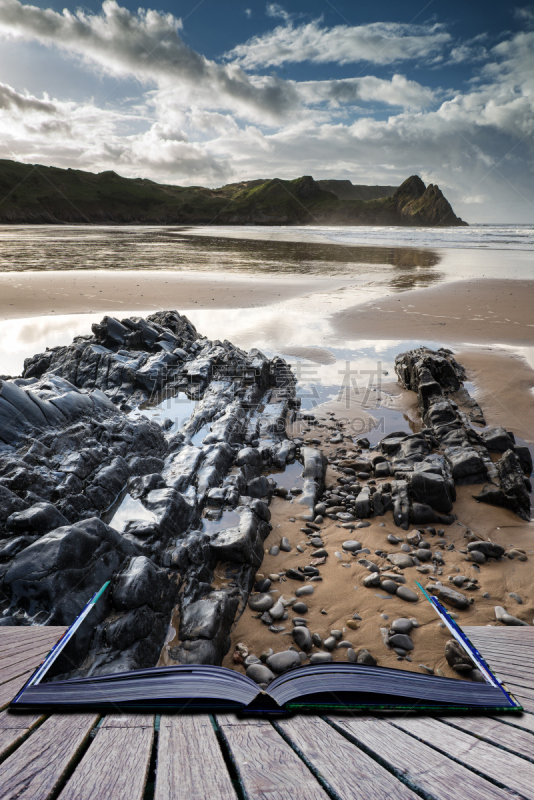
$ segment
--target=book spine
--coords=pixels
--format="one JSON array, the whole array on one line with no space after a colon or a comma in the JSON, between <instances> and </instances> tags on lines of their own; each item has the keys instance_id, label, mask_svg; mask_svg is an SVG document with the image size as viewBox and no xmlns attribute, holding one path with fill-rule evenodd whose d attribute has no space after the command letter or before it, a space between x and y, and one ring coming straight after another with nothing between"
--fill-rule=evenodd
<instances>
[{"instance_id":1,"label":"book spine","mask_svg":"<svg viewBox=\"0 0 534 800\"><path fill-rule=\"evenodd\" d=\"M40 682L52 664L60 654L93 608L96 603L110 584L110 580L103 585L99 591L94 594L71 625L58 640L13 700L10 705L16 704L23 694L26 689Z\"/></svg>"}]
</instances>

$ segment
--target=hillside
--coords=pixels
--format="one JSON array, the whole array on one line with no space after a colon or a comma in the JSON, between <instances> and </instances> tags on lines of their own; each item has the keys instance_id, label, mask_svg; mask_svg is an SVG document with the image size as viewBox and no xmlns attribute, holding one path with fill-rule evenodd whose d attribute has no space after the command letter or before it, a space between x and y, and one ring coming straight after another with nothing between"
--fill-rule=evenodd
<instances>
[{"instance_id":1,"label":"hillside","mask_svg":"<svg viewBox=\"0 0 534 800\"><path fill-rule=\"evenodd\" d=\"M292 225L313 224L344 225L415 225L447 226L467 224L457 217L438 187L431 184L427 187L418 176L409 177L400 187L355 186L349 181L316 181L308 175L294 180L262 179L230 184L214 190L197 186L186 187L158 184L147 179L128 179L110 171L97 174L78 170L24 164L0 159L0 223L27 224L83 223L126 224L186 224Z\"/></svg>"}]
</instances>

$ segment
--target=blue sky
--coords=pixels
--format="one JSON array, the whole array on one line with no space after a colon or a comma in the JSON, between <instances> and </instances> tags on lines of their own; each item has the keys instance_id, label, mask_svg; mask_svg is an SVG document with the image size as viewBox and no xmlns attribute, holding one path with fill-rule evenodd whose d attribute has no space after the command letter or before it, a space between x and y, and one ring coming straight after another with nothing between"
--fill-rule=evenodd
<instances>
[{"instance_id":1,"label":"blue sky","mask_svg":"<svg viewBox=\"0 0 534 800\"><path fill-rule=\"evenodd\" d=\"M356 183L396 184L416 172L427 182L438 183L461 216L471 222L533 222L534 62L534 6L508 6L502 2L353 2L321 0L279 3L211 1L149 4L146 9L115 0L66 6L63 2L24 3L19 0L0 0L0 157L95 171L111 169L129 177L149 177L160 182L214 186L255 177L285 177L348 178Z\"/></svg>"}]
</instances>

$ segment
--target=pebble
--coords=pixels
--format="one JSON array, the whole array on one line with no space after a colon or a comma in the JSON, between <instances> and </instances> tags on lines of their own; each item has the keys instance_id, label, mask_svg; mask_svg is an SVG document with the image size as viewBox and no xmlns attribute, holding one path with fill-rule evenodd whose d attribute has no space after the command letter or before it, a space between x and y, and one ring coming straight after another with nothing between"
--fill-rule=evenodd
<instances>
[{"instance_id":1,"label":"pebble","mask_svg":"<svg viewBox=\"0 0 534 800\"><path fill-rule=\"evenodd\" d=\"M355 620L362 620L362 618L358 613L354 613L352 619ZM357 588L356 586L355 588Z\"/></svg>"},{"instance_id":2,"label":"pebble","mask_svg":"<svg viewBox=\"0 0 534 800\"><path fill-rule=\"evenodd\" d=\"M419 598L417 594L412 590L405 586L401 585L397 588L396 596L408 602L417 602Z\"/></svg>"},{"instance_id":3,"label":"pebble","mask_svg":"<svg viewBox=\"0 0 534 800\"><path fill-rule=\"evenodd\" d=\"M334 629L330 631L330 635L335 639L338 641L342 639L342 631L338 629Z\"/></svg>"},{"instance_id":4,"label":"pebble","mask_svg":"<svg viewBox=\"0 0 534 800\"><path fill-rule=\"evenodd\" d=\"M361 550L362 544L356 540L348 540L342 543L342 547L345 551L354 552Z\"/></svg>"},{"instance_id":5,"label":"pebble","mask_svg":"<svg viewBox=\"0 0 534 800\"><path fill-rule=\"evenodd\" d=\"M331 653L319 652L321 653L314 653L309 657L310 664L317 664L331 662L333 661L333 657Z\"/></svg>"},{"instance_id":6,"label":"pebble","mask_svg":"<svg viewBox=\"0 0 534 800\"><path fill-rule=\"evenodd\" d=\"M305 551L305 550L301 545L297 545L296 547L297 551L301 553Z\"/></svg>"},{"instance_id":7,"label":"pebble","mask_svg":"<svg viewBox=\"0 0 534 800\"><path fill-rule=\"evenodd\" d=\"M243 662L246 667L250 666L253 664L260 664L261 660L256 656L251 654L246 657Z\"/></svg>"},{"instance_id":8,"label":"pebble","mask_svg":"<svg viewBox=\"0 0 534 800\"><path fill-rule=\"evenodd\" d=\"M404 553L395 553L387 556L387 559L394 565L402 569L409 568L415 565L412 557Z\"/></svg>"},{"instance_id":9,"label":"pebble","mask_svg":"<svg viewBox=\"0 0 534 800\"><path fill-rule=\"evenodd\" d=\"M411 552L411 548L408 544L404 543L402 544L401 545L401 550L402 550L407 553L409 553Z\"/></svg>"},{"instance_id":10,"label":"pebble","mask_svg":"<svg viewBox=\"0 0 534 800\"><path fill-rule=\"evenodd\" d=\"M260 593L262 594L251 595L249 599L249 606L253 611L262 612L268 611L274 606L275 602L273 597L269 594Z\"/></svg>"},{"instance_id":11,"label":"pebble","mask_svg":"<svg viewBox=\"0 0 534 800\"><path fill-rule=\"evenodd\" d=\"M356 653L353 648L349 648L348 650L347 648L347 659L349 662L356 663L357 661L357 657Z\"/></svg>"},{"instance_id":12,"label":"pebble","mask_svg":"<svg viewBox=\"0 0 534 800\"><path fill-rule=\"evenodd\" d=\"M304 573L296 569L291 568L286 571L285 576L286 574L286 578L295 580L304 581L305 577L304 578Z\"/></svg>"},{"instance_id":13,"label":"pebble","mask_svg":"<svg viewBox=\"0 0 534 800\"><path fill-rule=\"evenodd\" d=\"M352 643L347 640L341 640L337 645L337 649L342 648L340 649L348 648L352 648Z\"/></svg>"},{"instance_id":14,"label":"pebble","mask_svg":"<svg viewBox=\"0 0 534 800\"><path fill-rule=\"evenodd\" d=\"M312 557L316 558L327 557L329 553L323 548L319 548L321 549L314 550L311 554Z\"/></svg>"},{"instance_id":15,"label":"pebble","mask_svg":"<svg viewBox=\"0 0 534 800\"><path fill-rule=\"evenodd\" d=\"M337 519L338 519L342 522L347 522L354 521L355 517L351 514L346 512L337 512L336 515ZM361 524L359 524L355 527L360 527Z\"/></svg>"},{"instance_id":16,"label":"pebble","mask_svg":"<svg viewBox=\"0 0 534 800\"><path fill-rule=\"evenodd\" d=\"M275 675L268 667L260 663L256 663L249 666L246 671L246 676L253 680L257 684L263 683L268 684L274 679Z\"/></svg>"},{"instance_id":17,"label":"pebble","mask_svg":"<svg viewBox=\"0 0 534 800\"><path fill-rule=\"evenodd\" d=\"M328 614L327 610L323 608L323 609L320 610L320 613L324 615L327 615Z\"/></svg>"},{"instance_id":18,"label":"pebble","mask_svg":"<svg viewBox=\"0 0 534 800\"><path fill-rule=\"evenodd\" d=\"M292 548L287 537L282 537L280 544L280 550L286 552L290 552Z\"/></svg>"},{"instance_id":19,"label":"pebble","mask_svg":"<svg viewBox=\"0 0 534 800\"><path fill-rule=\"evenodd\" d=\"M286 630L284 626L269 625L268 630L274 633L278 633L282 632Z\"/></svg>"},{"instance_id":20,"label":"pebble","mask_svg":"<svg viewBox=\"0 0 534 800\"><path fill-rule=\"evenodd\" d=\"M414 647L413 642L410 636L406 634L397 633L393 633L389 638L389 645L395 649L400 648L405 651L411 651Z\"/></svg>"},{"instance_id":21,"label":"pebble","mask_svg":"<svg viewBox=\"0 0 534 800\"><path fill-rule=\"evenodd\" d=\"M299 654L294 650L288 650L270 655L267 659L267 666L274 672L278 674L282 673L301 664L301 660Z\"/></svg>"},{"instance_id":22,"label":"pebble","mask_svg":"<svg viewBox=\"0 0 534 800\"><path fill-rule=\"evenodd\" d=\"M315 632L312 634L312 638L313 644L317 647L322 647L323 643L323 641L319 633Z\"/></svg>"},{"instance_id":23,"label":"pebble","mask_svg":"<svg viewBox=\"0 0 534 800\"><path fill-rule=\"evenodd\" d=\"M433 675L434 673L434 669L423 664L419 664L419 668L428 674Z\"/></svg>"},{"instance_id":24,"label":"pebble","mask_svg":"<svg viewBox=\"0 0 534 800\"><path fill-rule=\"evenodd\" d=\"M308 613L308 607L304 602L300 601L293 604L292 609L292 610L298 614Z\"/></svg>"},{"instance_id":25,"label":"pebble","mask_svg":"<svg viewBox=\"0 0 534 800\"><path fill-rule=\"evenodd\" d=\"M274 654L272 653L274 652L272 648L268 648L268 649L262 652L260 656L260 660L264 663L266 662L268 657Z\"/></svg>"},{"instance_id":26,"label":"pebble","mask_svg":"<svg viewBox=\"0 0 534 800\"><path fill-rule=\"evenodd\" d=\"M272 582L279 582L280 580L280 575L274 573L269 575L269 580Z\"/></svg>"},{"instance_id":27,"label":"pebble","mask_svg":"<svg viewBox=\"0 0 534 800\"><path fill-rule=\"evenodd\" d=\"M317 515L314 520L315 524L319 525L323 523L324 522L324 518L323 515Z\"/></svg>"},{"instance_id":28,"label":"pebble","mask_svg":"<svg viewBox=\"0 0 534 800\"><path fill-rule=\"evenodd\" d=\"M314 593L314 587L310 585L305 585L301 587L300 587L295 591L295 595L298 597L310 595Z\"/></svg>"},{"instance_id":29,"label":"pebble","mask_svg":"<svg viewBox=\"0 0 534 800\"><path fill-rule=\"evenodd\" d=\"M297 645L299 647L306 652L312 649L313 643L311 634L307 627L303 626L297 626L293 628L292 635L293 639Z\"/></svg>"},{"instance_id":30,"label":"pebble","mask_svg":"<svg viewBox=\"0 0 534 800\"><path fill-rule=\"evenodd\" d=\"M513 599L519 604L523 604L522 598L517 593L513 592L511 592L510 594L509 592L509 597Z\"/></svg>"},{"instance_id":31,"label":"pebble","mask_svg":"<svg viewBox=\"0 0 534 800\"><path fill-rule=\"evenodd\" d=\"M280 550L278 546L276 545L274 545L269 549L268 554L272 556L276 556L279 554Z\"/></svg>"},{"instance_id":32,"label":"pebble","mask_svg":"<svg viewBox=\"0 0 534 800\"><path fill-rule=\"evenodd\" d=\"M495 610L495 617L497 621L501 622L506 625L513 626L527 626L529 624L511 615L502 607L496 605Z\"/></svg>"},{"instance_id":33,"label":"pebble","mask_svg":"<svg viewBox=\"0 0 534 800\"><path fill-rule=\"evenodd\" d=\"M292 621L294 627L299 626L307 626L307 621L305 618L299 617L294 617Z\"/></svg>"},{"instance_id":34,"label":"pebble","mask_svg":"<svg viewBox=\"0 0 534 800\"><path fill-rule=\"evenodd\" d=\"M397 593L398 585L394 581L385 579L380 581L380 587L385 591L393 595Z\"/></svg>"},{"instance_id":35,"label":"pebble","mask_svg":"<svg viewBox=\"0 0 534 800\"><path fill-rule=\"evenodd\" d=\"M276 603L270 608L269 612L271 616L274 620L278 620L282 618L285 612L285 608L280 599L278 599Z\"/></svg>"},{"instance_id":36,"label":"pebble","mask_svg":"<svg viewBox=\"0 0 534 800\"><path fill-rule=\"evenodd\" d=\"M337 643L335 638L331 636L329 637L328 637L324 640L323 645L327 650L333 650L336 646Z\"/></svg>"},{"instance_id":37,"label":"pebble","mask_svg":"<svg viewBox=\"0 0 534 800\"><path fill-rule=\"evenodd\" d=\"M357 630L359 626L357 620L351 619L346 622L347 627L353 630Z\"/></svg>"},{"instance_id":38,"label":"pebble","mask_svg":"<svg viewBox=\"0 0 534 800\"><path fill-rule=\"evenodd\" d=\"M253 589L257 592L263 593L268 592L271 586L271 581L269 578L265 578L256 582Z\"/></svg>"},{"instance_id":39,"label":"pebble","mask_svg":"<svg viewBox=\"0 0 534 800\"><path fill-rule=\"evenodd\" d=\"M370 523L367 521L361 521L357 523L356 528L361 529L361 528L365 528L370 526Z\"/></svg>"},{"instance_id":40,"label":"pebble","mask_svg":"<svg viewBox=\"0 0 534 800\"><path fill-rule=\"evenodd\" d=\"M398 618L392 622L390 630L395 633L404 634L409 634L414 627L414 624L412 620L407 618Z\"/></svg>"}]
</instances>

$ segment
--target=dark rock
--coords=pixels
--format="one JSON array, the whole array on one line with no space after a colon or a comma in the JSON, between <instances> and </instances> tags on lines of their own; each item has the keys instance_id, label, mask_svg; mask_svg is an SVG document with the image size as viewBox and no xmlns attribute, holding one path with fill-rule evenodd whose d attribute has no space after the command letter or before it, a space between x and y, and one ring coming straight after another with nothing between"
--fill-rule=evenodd
<instances>
[{"instance_id":1,"label":"dark rock","mask_svg":"<svg viewBox=\"0 0 534 800\"><path fill-rule=\"evenodd\" d=\"M394 620L391 626L390 630L395 633L404 634L409 634L414 626L412 620L407 618L399 618Z\"/></svg>"},{"instance_id":2,"label":"dark rock","mask_svg":"<svg viewBox=\"0 0 534 800\"><path fill-rule=\"evenodd\" d=\"M274 598L269 594L260 594L256 595L251 595L249 599L249 604L250 608L254 611L261 612L268 611L274 606L275 602Z\"/></svg>"},{"instance_id":3,"label":"dark rock","mask_svg":"<svg viewBox=\"0 0 534 800\"><path fill-rule=\"evenodd\" d=\"M293 639L298 647L306 652L312 649L313 644L311 634L307 627L301 626L297 626L293 628L292 635Z\"/></svg>"},{"instance_id":4,"label":"dark rock","mask_svg":"<svg viewBox=\"0 0 534 800\"><path fill-rule=\"evenodd\" d=\"M473 601L461 593L447 586L444 586L440 584L429 584L426 588L428 592L437 596L439 600L455 608L462 610L466 609Z\"/></svg>"},{"instance_id":5,"label":"dark rock","mask_svg":"<svg viewBox=\"0 0 534 800\"><path fill-rule=\"evenodd\" d=\"M468 674L475 666L474 664L466 652L455 639L447 641L445 648L445 656L448 663L454 670L462 674Z\"/></svg>"},{"instance_id":6,"label":"dark rock","mask_svg":"<svg viewBox=\"0 0 534 800\"><path fill-rule=\"evenodd\" d=\"M33 505L29 508L14 513L8 517L5 524L7 530L16 533L42 534L68 524L68 520L60 513L54 505L46 502L41 502Z\"/></svg>"},{"instance_id":7,"label":"dark rock","mask_svg":"<svg viewBox=\"0 0 534 800\"><path fill-rule=\"evenodd\" d=\"M412 651L414 646L413 642L410 636L406 634L400 633L394 633L389 635L389 645L392 647L397 647L401 648L406 651Z\"/></svg>"},{"instance_id":8,"label":"dark rock","mask_svg":"<svg viewBox=\"0 0 534 800\"><path fill-rule=\"evenodd\" d=\"M112 601L115 608L119 610L127 610L147 605L157 611L161 610L165 598L173 592L169 579L165 571L157 567L151 560L144 556L139 556L132 559L114 582L112 593Z\"/></svg>"},{"instance_id":9,"label":"dark rock","mask_svg":"<svg viewBox=\"0 0 534 800\"><path fill-rule=\"evenodd\" d=\"M280 674L301 664L300 656L293 650L286 650L269 656L266 661L267 667L277 674Z\"/></svg>"},{"instance_id":10,"label":"dark rock","mask_svg":"<svg viewBox=\"0 0 534 800\"><path fill-rule=\"evenodd\" d=\"M255 663L248 666L246 673L247 677L251 678L255 683L262 684L268 684L275 678L275 674L266 666L260 663Z\"/></svg>"}]
</instances>

